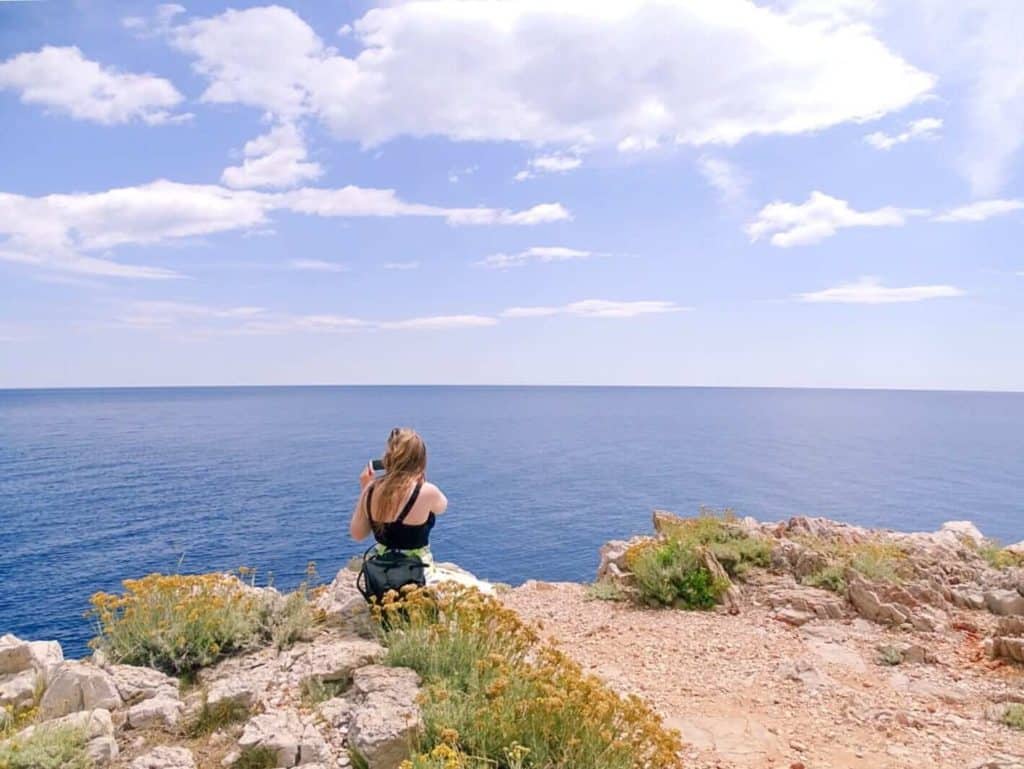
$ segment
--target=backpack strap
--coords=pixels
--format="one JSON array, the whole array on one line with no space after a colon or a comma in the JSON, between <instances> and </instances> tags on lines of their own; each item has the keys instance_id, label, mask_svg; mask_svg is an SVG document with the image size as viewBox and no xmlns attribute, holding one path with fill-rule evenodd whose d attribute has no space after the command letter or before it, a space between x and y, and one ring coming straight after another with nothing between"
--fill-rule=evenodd
<instances>
[{"instance_id":1,"label":"backpack strap","mask_svg":"<svg viewBox=\"0 0 1024 769\"><path fill-rule=\"evenodd\" d=\"M395 519L394 523L402 523L413 507L418 497L424 481L418 481L409 499L397 518Z\"/></svg>"}]
</instances>

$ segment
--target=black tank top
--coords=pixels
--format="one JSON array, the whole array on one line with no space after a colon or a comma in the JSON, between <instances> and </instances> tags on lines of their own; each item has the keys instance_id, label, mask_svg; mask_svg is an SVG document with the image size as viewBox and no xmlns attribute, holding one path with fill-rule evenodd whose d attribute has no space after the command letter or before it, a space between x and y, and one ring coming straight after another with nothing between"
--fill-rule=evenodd
<instances>
[{"instance_id":1,"label":"black tank top","mask_svg":"<svg viewBox=\"0 0 1024 769\"><path fill-rule=\"evenodd\" d=\"M404 520L413 507L419 495L422 485L421 480L416 485L409 499L394 521L384 522L375 522L371 513L372 496L374 489L373 484L368 488L366 500L366 513L376 541L387 548L395 550L409 550L429 546L429 534L435 523L435 516L432 511L423 523L414 525L406 524Z\"/></svg>"}]
</instances>

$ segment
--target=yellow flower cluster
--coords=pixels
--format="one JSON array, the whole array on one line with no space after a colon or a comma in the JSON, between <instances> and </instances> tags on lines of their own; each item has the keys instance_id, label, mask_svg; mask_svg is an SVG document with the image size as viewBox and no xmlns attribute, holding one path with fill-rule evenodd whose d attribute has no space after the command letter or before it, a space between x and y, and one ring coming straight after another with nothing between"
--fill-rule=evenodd
<instances>
[{"instance_id":1,"label":"yellow flower cluster","mask_svg":"<svg viewBox=\"0 0 1024 769\"><path fill-rule=\"evenodd\" d=\"M124 580L122 594L98 593L92 596L90 616L94 619L98 633L91 645L105 651L116 661L155 667L174 675L188 674L223 657L268 641L282 647L305 635L318 620L305 585L282 601L268 597L252 587L256 569L241 567L238 571L247 581L228 573L177 575L151 574L140 579ZM311 564L307 572L315 576L315 565Z\"/></svg>"},{"instance_id":2,"label":"yellow flower cluster","mask_svg":"<svg viewBox=\"0 0 1024 769\"><path fill-rule=\"evenodd\" d=\"M425 689L422 701L426 730L420 752L409 761L405 769L465 769L485 766L512 769L667 769L679 766L679 734L663 728L659 717L638 698L618 696L550 644L539 641L537 634L497 600L469 588L450 585L415 590L383 602L376 610L380 617L391 664L414 667L424 679Z\"/></svg>"}]
</instances>

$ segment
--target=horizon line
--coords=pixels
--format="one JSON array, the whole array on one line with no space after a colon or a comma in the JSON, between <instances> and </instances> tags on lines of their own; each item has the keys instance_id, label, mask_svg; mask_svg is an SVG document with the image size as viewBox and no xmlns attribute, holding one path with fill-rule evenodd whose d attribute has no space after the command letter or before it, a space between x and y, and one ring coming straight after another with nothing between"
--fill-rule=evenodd
<instances>
[{"instance_id":1,"label":"horizon line","mask_svg":"<svg viewBox=\"0 0 1024 769\"><path fill-rule=\"evenodd\" d=\"M0 386L0 393L13 392L137 390L277 389L399 388L482 388L505 389L519 388L552 389L662 389L743 390L791 390L861 392L883 392L993 394L1024 395L1024 389L994 389L972 388L968 389L867 386L770 385L624 384L597 384L575 383L540 384L504 383L333 383L299 384L208 384L108 385Z\"/></svg>"}]
</instances>

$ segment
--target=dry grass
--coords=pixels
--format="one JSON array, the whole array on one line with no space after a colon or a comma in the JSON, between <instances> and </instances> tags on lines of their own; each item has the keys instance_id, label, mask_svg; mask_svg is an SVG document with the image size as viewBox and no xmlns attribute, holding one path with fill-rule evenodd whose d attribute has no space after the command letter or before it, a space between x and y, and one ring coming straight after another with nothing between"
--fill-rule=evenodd
<instances>
[{"instance_id":1,"label":"dry grass","mask_svg":"<svg viewBox=\"0 0 1024 769\"><path fill-rule=\"evenodd\" d=\"M383 638L388 646L388 664L415 668L425 682L422 701L425 729L418 753L403 765L408 769L446 769L533 766L549 769L666 769L677 766L678 735L663 728L659 717L637 697L619 697L553 647L540 642L536 634L496 600L469 588L448 587L409 591L403 599L387 603L377 611L387 617Z\"/></svg>"}]
</instances>

